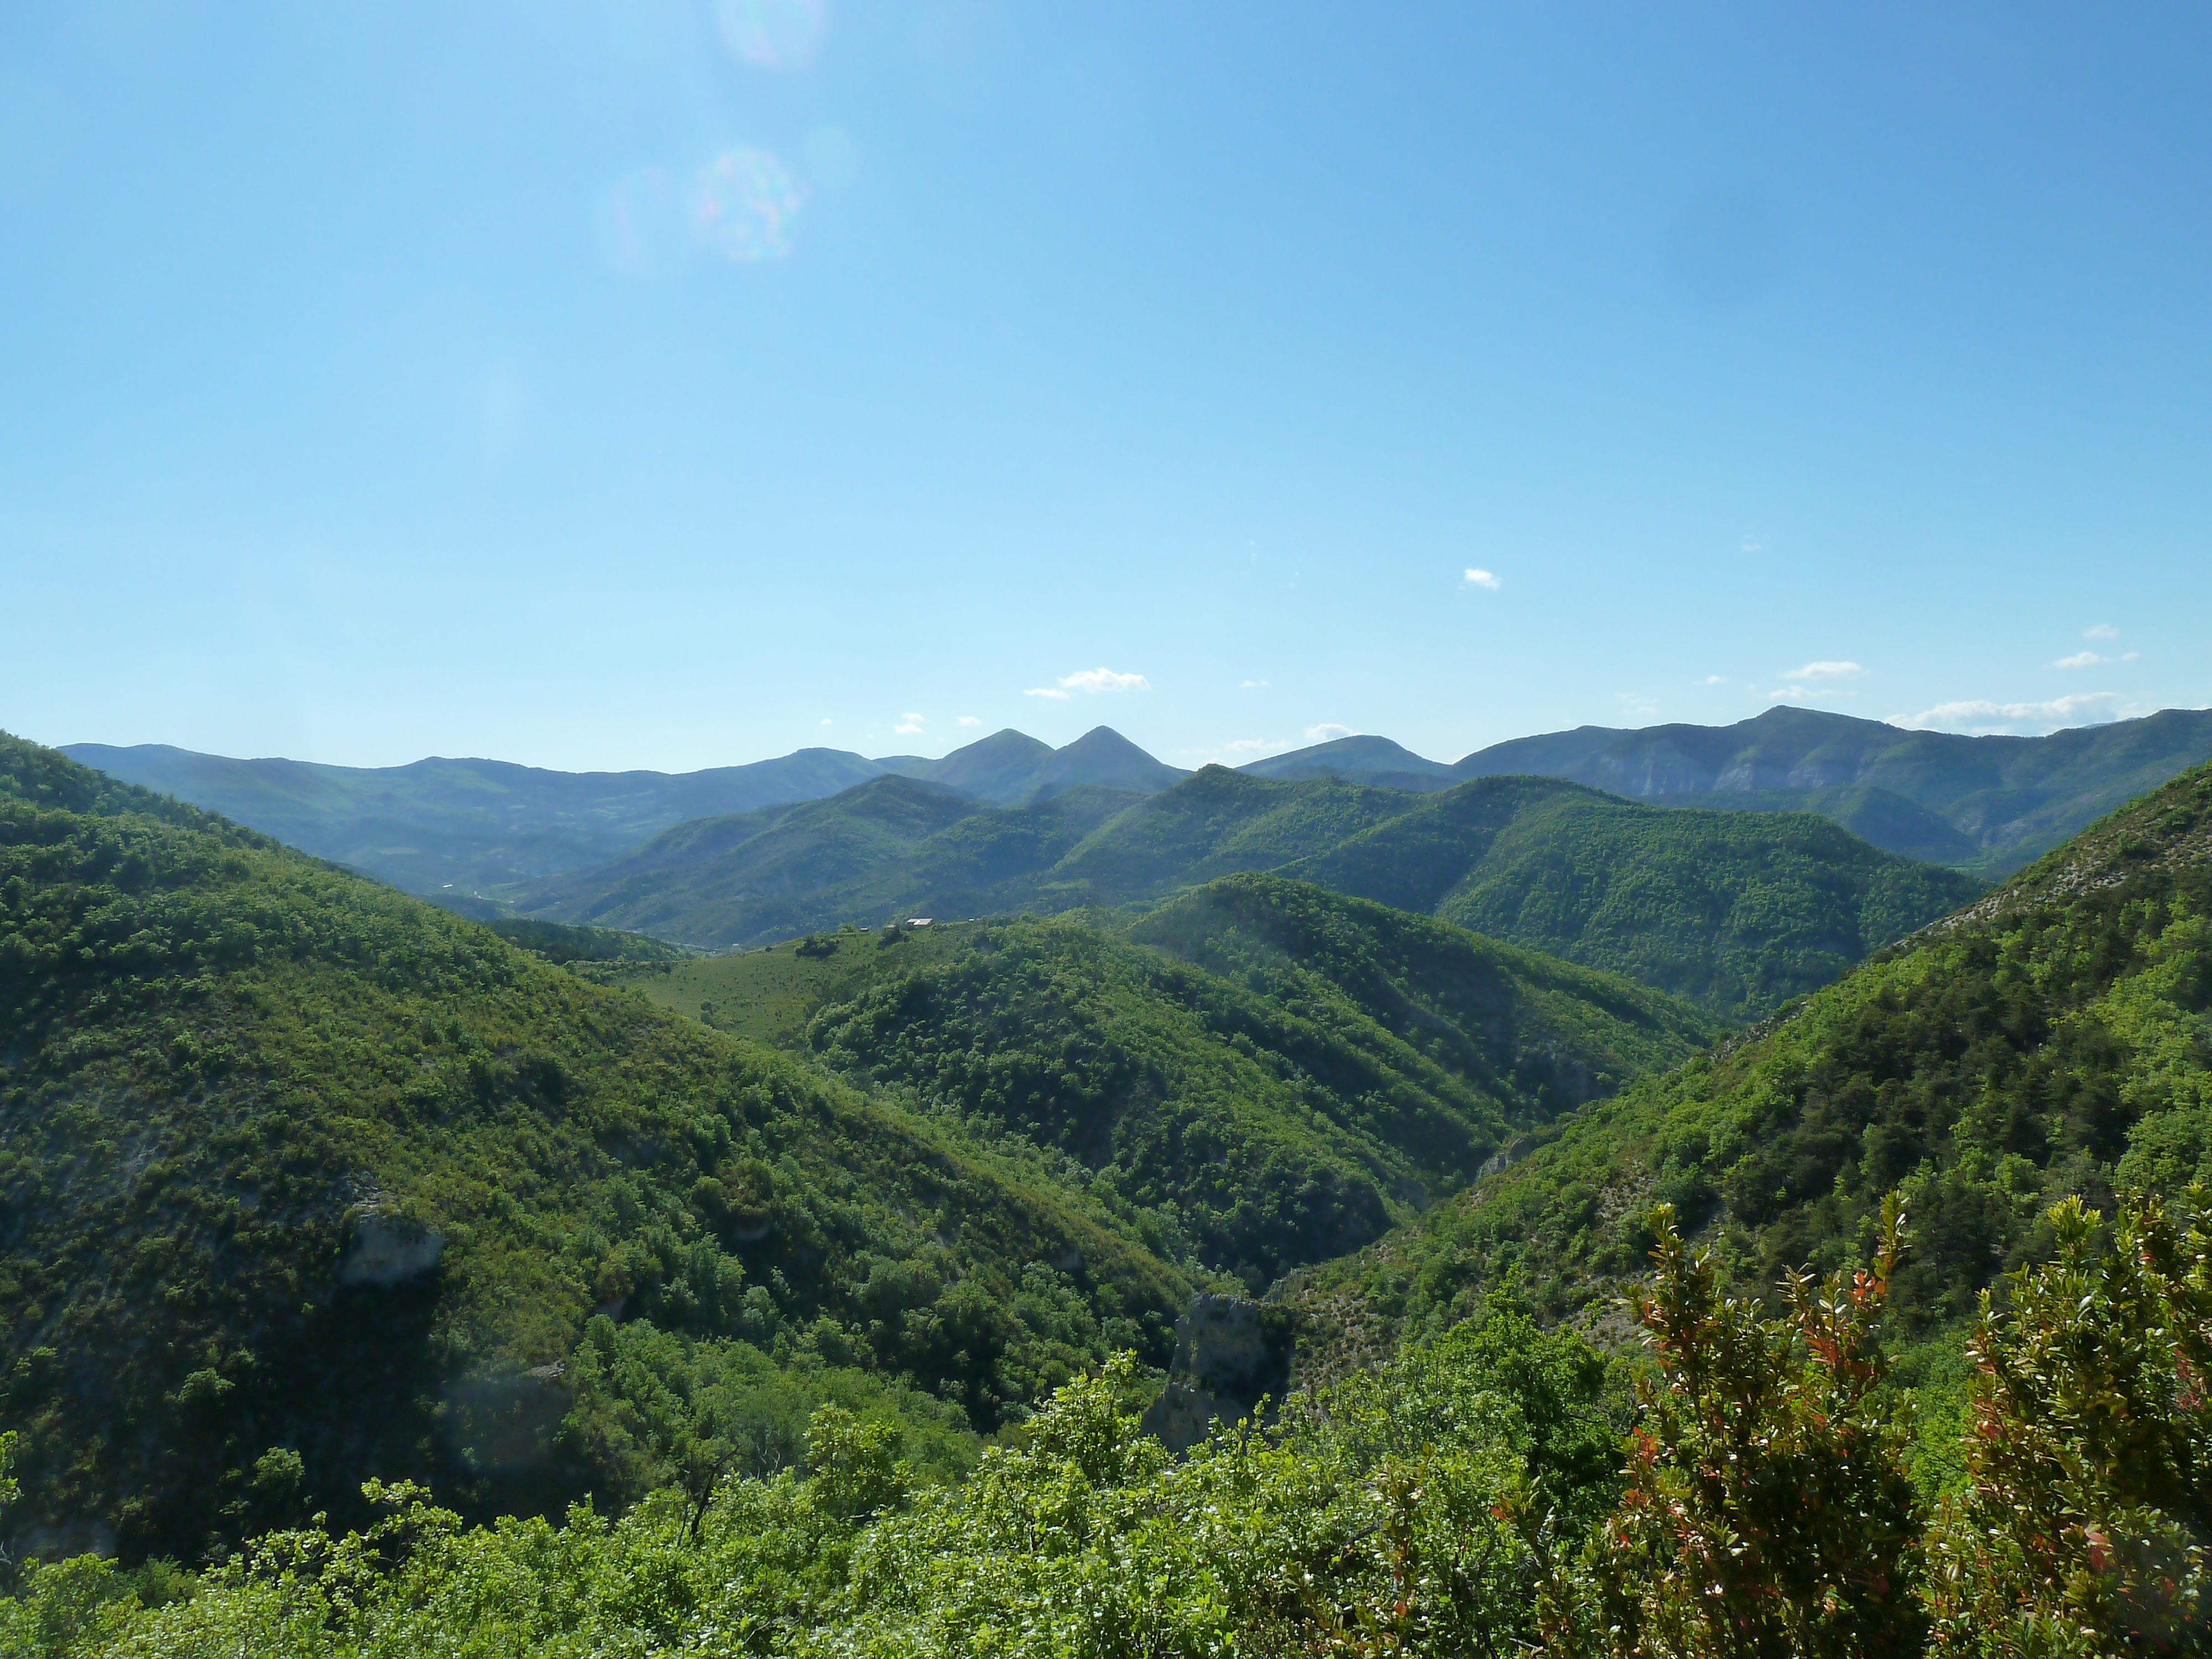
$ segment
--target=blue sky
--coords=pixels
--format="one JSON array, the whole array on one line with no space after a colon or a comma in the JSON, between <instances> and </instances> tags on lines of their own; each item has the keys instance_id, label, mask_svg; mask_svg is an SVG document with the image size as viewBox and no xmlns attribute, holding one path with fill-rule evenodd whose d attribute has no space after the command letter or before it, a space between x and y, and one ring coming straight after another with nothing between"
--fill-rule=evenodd
<instances>
[{"instance_id":1,"label":"blue sky","mask_svg":"<svg viewBox=\"0 0 2212 1659\"><path fill-rule=\"evenodd\" d=\"M724 764L812 744L933 754L1007 724L1060 743L1103 721L1182 765L1376 731L1440 759L1535 730L1744 718L1778 699L1956 729L2030 732L2212 699L2212 11L2178 7L998 4L990 0L555 0L469 5L15 4L0 23L0 726L33 736L383 764L444 752L580 768Z\"/></svg>"}]
</instances>

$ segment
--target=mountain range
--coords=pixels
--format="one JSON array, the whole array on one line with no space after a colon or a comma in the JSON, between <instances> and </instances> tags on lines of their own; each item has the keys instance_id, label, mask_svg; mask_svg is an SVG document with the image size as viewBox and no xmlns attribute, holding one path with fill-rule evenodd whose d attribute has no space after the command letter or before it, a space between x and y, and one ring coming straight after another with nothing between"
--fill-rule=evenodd
<instances>
[{"instance_id":1,"label":"mountain range","mask_svg":"<svg viewBox=\"0 0 2212 1659\"><path fill-rule=\"evenodd\" d=\"M1132 911L1233 872L1265 871L1447 921L1683 996L1727 1018L1749 1019L1834 977L1874 949L1966 902L1982 887L1974 877L1889 854L1814 815L1663 810L1554 779L1477 778L1432 794L1353 783L1329 775L1277 781L1212 767L1150 795L1083 785L1019 807L979 808L933 784L880 777L829 799L678 825L613 865L519 889L519 907L556 921L640 931L706 948L750 947L805 933L908 915L949 916Z\"/></svg>"},{"instance_id":2,"label":"mountain range","mask_svg":"<svg viewBox=\"0 0 2212 1659\"><path fill-rule=\"evenodd\" d=\"M563 1377L590 1326L608 1351L670 1334L785 1384L963 1432L1018 1422L1056 1386L1123 1348L1167 1362L1173 1321L1198 1288L1247 1286L1367 1242L1468 1179L1511 1138L1690 1053L1717 1028L1706 1014L1629 981L1300 883L1243 877L1176 900L1130 939L1074 921L1019 922L927 937L845 935L822 960L862 964L800 1034L805 1060L728 1036L592 978L672 975L675 961L606 959L594 939L520 929L526 952L488 928L29 744L0 735L0 1410L17 1437L12 1548L97 1547L198 1560L317 1510L362 1516L363 1478L430 1478L444 1498L483 1514L547 1509L674 1453L649 1434L653 1376L638 1351L606 1378L604 1425ZM739 975L800 959L787 948L706 964Z\"/></svg>"},{"instance_id":3,"label":"mountain range","mask_svg":"<svg viewBox=\"0 0 2212 1659\"><path fill-rule=\"evenodd\" d=\"M1187 776L1103 726L1058 750L1008 729L937 758L807 749L777 759L681 775L646 772L567 774L486 760L428 759L392 769L355 769L280 759L234 760L156 745L71 744L64 752L110 775L198 805L313 853L427 895L484 892L609 864L679 823L826 798L879 776L934 783L981 805L1017 805L1082 786L1153 793ZM1822 711L1779 707L1730 726L1669 725L1633 731L1593 726L1500 743L1445 765L1376 736L1351 736L1251 763L1242 769L1256 777L1288 781L1324 777L1401 792L1436 792L1474 778L1512 774L1558 777L1655 804L1819 813L1888 851L1996 878L2025 863L2127 799L2212 757L2212 711L2178 710L2032 738L1917 732Z\"/></svg>"}]
</instances>

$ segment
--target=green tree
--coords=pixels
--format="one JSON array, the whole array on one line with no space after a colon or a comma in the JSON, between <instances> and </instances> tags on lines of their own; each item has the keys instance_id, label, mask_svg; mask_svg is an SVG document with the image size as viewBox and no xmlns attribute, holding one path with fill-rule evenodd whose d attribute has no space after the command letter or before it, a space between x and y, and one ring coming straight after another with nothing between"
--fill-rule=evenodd
<instances>
[{"instance_id":1,"label":"green tree","mask_svg":"<svg viewBox=\"0 0 2212 1659\"><path fill-rule=\"evenodd\" d=\"M1933 1652L1947 1656L2094 1656L2212 1652L2204 1540L2212 1530L2212 1237L2201 1224L2204 1190L2197 1187L2180 1218L2152 1198L2124 1200L2115 1237L2102 1231L2100 1213L2070 1197L2047 1212L2057 1248L2055 1261L2012 1276L2010 1311L1999 1314L1986 1292L1969 1351L1978 1367L1967 1492L1948 1505L1931 1540L1927 1600L1935 1616Z\"/></svg>"},{"instance_id":2,"label":"green tree","mask_svg":"<svg viewBox=\"0 0 2212 1659\"><path fill-rule=\"evenodd\" d=\"M1876 1392L1887 1366L1878 1343L1883 1302L1904 1245L1903 1211L1893 1196L1885 1204L1872 1266L1819 1281L1796 1272L1784 1280L1789 1317L1771 1320L1753 1303L1722 1297L1712 1253L1686 1247L1667 1205L1653 1212L1655 1284L1633 1304L1656 1367L1638 1381L1638 1419L1631 1435L1626 1490L1598 1546L1588 1582L1554 1591L1549 1632L1559 1651L1678 1659L1792 1659L1917 1654L1925 1632L1912 1582L1920 1517L1902 1462L1903 1427Z\"/></svg>"}]
</instances>

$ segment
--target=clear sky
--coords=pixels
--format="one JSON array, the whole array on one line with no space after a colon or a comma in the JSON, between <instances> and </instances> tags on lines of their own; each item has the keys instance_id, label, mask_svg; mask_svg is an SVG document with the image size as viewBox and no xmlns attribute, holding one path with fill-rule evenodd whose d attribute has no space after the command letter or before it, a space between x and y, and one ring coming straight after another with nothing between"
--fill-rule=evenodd
<instances>
[{"instance_id":1,"label":"clear sky","mask_svg":"<svg viewBox=\"0 0 2212 1659\"><path fill-rule=\"evenodd\" d=\"M1447 760L1503 738L1577 725L1740 720L1778 699L1962 730L2036 731L2212 699L2212 10L2200 6L998 3L975 0L561 0L453 4L9 1L0 37L0 726L27 735L384 765L440 752L576 768L726 764L811 744L933 754L1007 724L1060 743L1102 721L1185 766L1366 730Z\"/></svg>"}]
</instances>

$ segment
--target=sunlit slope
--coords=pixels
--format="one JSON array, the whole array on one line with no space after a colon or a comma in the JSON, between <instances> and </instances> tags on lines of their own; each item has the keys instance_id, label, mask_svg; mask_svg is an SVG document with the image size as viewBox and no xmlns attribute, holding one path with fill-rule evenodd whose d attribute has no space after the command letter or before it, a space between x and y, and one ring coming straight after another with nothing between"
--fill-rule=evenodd
<instances>
[{"instance_id":1,"label":"sunlit slope","mask_svg":"<svg viewBox=\"0 0 2212 1659\"><path fill-rule=\"evenodd\" d=\"M1696 1012L1638 986L1486 941L1444 924L1267 878L1239 877L1200 890L1145 920L1127 941L1070 921L988 926L821 1009L807 1034L815 1053L850 1076L1066 1152L1093 1173L1090 1191L1137 1206L1209 1264L1261 1286L1286 1268L1351 1249L1469 1178L1517 1131L1686 1054L1713 1029Z\"/></svg>"},{"instance_id":2,"label":"sunlit slope","mask_svg":"<svg viewBox=\"0 0 2212 1659\"><path fill-rule=\"evenodd\" d=\"M2212 1172L2212 769L2200 767L2103 821L1960 915L1870 961L1773 1025L1575 1115L1557 1139L1358 1256L1308 1275L1289 1296L1310 1316L1316 1351L1357 1355L1467 1311L1480 1287L1510 1270L1553 1312L1600 1307L1623 1277L1644 1268L1643 1214L1662 1198L1717 1242L1730 1271L1748 1289L1769 1286L1786 1265L1836 1266L1858 1242L1884 1191L1903 1188L1917 1242L1897 1292L1909 1324L1956 1320L1998 1273L2045 1248L2041 1214L2061 1194L2082 1192L2100 1202L2123 1185L2172 1192Z\"/></svg>"},{"instance_id":3,"label":"sunlit slope","mask_svg":"<svg viewBox=\"0 0 2212 1659\"><path fill-rule=\"evenodd\" d=\"M1556 780L1508 776L1476 781L1427 798L1413 809L1282 872L1403 908L1429 912L1479 932L1626 975L1738 1020L1754 1018L1836 977L1873 950L1957 907L1982 890L1975 878L1883 852L1826 820L1807 814L1734 813L1653 808Z\"/></svg>"},{"instance_id":4,"label":"sunlit slope","mask_svg":"<svg viewBox=\"0 0 2212 1659\"><path fill-rule=\"evenodd\" d=\"M694 945L720 948L823 926L826 896L841 891L878 866L894 863L935 835L975 813L975 804L943 787L900 776L884 776L824 800L678 824L610 866L541 884L520 896L523 908L556 921L642 931ZM828 923L854 919L830 901Z\"/></svg>"},{"instance_id":5,"label":"sunlit slope","mask_svg":"<svg viewBox=\"0 0 2212 1659\"><path fill-rule=\"evenodd\" d=\"M2212 757L2212 709L2168 709L2139 719L2086 726L2031 738L1917 731L1827 711L1781 707L1724 728L1674 724L1628 732L1594 727L1505 742L1463 758L1452 769L1462 777L1535 774L1561 777L1641 799L1692 805L1717 793L1763 793L1771 805L1834 816L1887 849L1968 865L1983 875L2001 875L2045 853L2104 814ZM1959 840L1949 842L1918 815L1856 793L1875 790L1936 817Z\"/></svg>"},{"instance_id":6,"label":"sunlit slope","mask_svg":"<svg viewBox=\"0 0 2212 1659\"><path fill-rule=\"evenodd\" d=\"M1166 1328L1190 1286L1036 1158L979 1150L956 1133L532 957L471 924L10 738L0 738L0 1363L6 1421L25 1431L21 1522L189 1556L252 1517L257 1461L273 1446L298 1451L310 1499L344 1508L366 1474L426 1474L449 1495L480 1504L557 1499L569 1478L526 1429L547 1386L529 1370L561 1362L593 1307L906 1375L962 1402L979 1427L1115 1345L1165 1356Z\"/></svg>"}]
</instances>

